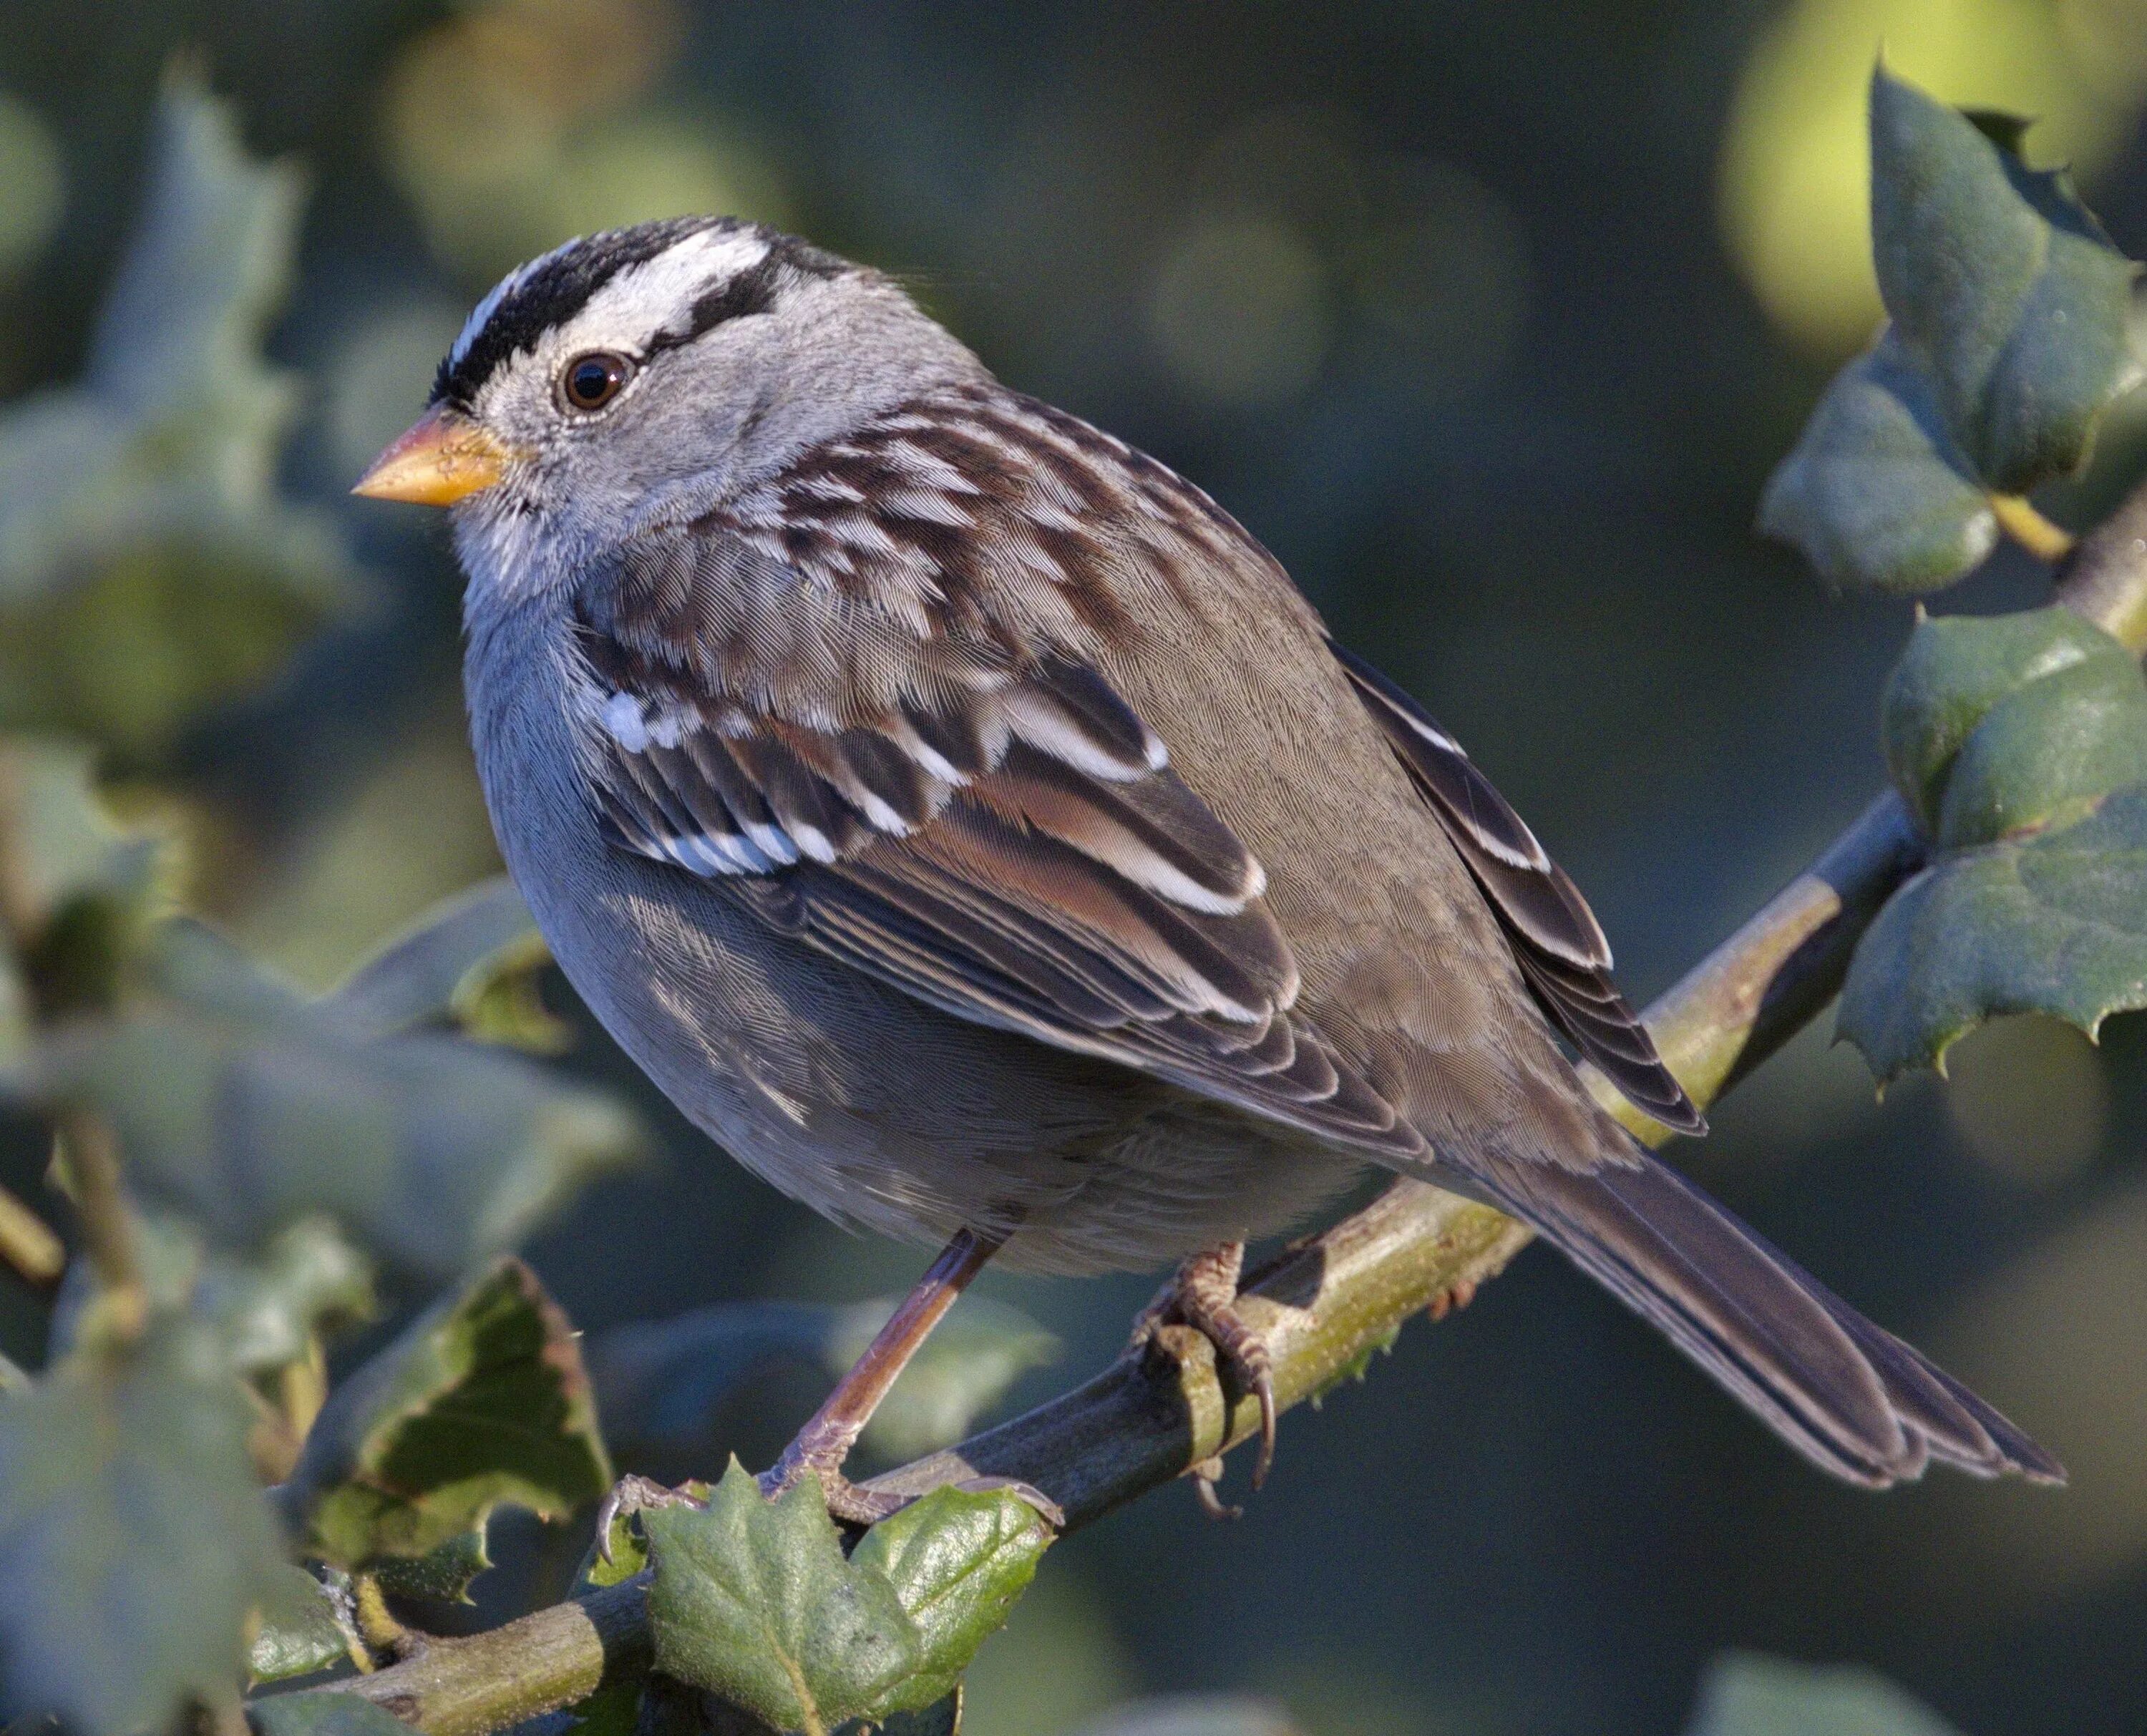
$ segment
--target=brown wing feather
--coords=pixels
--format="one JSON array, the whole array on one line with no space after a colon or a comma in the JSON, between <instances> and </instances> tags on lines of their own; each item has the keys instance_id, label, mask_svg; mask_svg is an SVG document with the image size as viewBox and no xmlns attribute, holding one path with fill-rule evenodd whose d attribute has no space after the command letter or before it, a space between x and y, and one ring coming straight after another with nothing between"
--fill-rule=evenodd
<instances>
[{"instance_id":1,"label":"brown wing feather","mask_svg":"<svg viewBox=\"0 0 2147 1736\"><path fill-rule=\"evenodd\" d=\"M1610 979L1611 953L1602 930L1570 878L1549 857L1528 827L1465 753L1402 689L1347 648L1333 643L1334 653L1489 898L1508 937L1531 991L1548 1016L1638 1108L1679 1132L1704 1133L1705 1119L1663 1063L1646 1028Z\"/></svg>"},{"instance_id":2,"label":"brown wing feather","mask_svg":"<svg viewBox=\"0 0 2147 1736\"><path fill-rule=\"evenodd\" d=\"M763 697L723 691L695 665L693 636L618 618L584 612L583 645L597 694L589 733L593 808L614 845L719 881L768 923L939 1008L1126 1064L1389 1159L1422 1154L1422 1138L1340 1057L1290 1014L1299 982L1291 951L1262 900L1265 875L1243 843L1169 768L1164 745L1093 668L1068 657L983 657L873 714L817 726L798 705L773 715ZM668 548L659 558L667 574L691 569L692 553ZM703 528L688 540L720 542L722 533Z\"/></svg>"}]
</instances>

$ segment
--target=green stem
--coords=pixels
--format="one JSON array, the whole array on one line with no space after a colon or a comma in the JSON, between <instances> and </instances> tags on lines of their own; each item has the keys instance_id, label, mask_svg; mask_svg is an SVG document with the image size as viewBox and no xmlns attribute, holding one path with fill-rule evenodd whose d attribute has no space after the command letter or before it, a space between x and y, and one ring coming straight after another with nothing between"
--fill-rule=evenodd
<instances>
[{"instance_id":1,"label":"green stem","mask_svg":"<svg viewBox=\"0 0 2147 1736\"><path fill-rule=\"evenodd\" d=\"M1857 940L1889 896L1921 863L1921 844L1898 797L1882 794L1820 858L1649 1009L1646 1020L1666 1058L1703 1107L1729 1089L1819 1013L1838 991ZM1500 1213L1418 1183L1400 1182L1364 1210L1285 1252L1255 1276L1242 1308L1271 1348L1279 1404L1294 1407L1359 1368L1418 1312L1439 1315L1504 1267L1531 1233ZM1124 1357L1085 1384L1022 1417L874 1480L873 1486L913 1493L980 1473L1012 1476L1039 1487L1065 1507L1070 1527L1091 1523L1257 1432L1258 1405L1249 1395L1224 1391L1204 1338L1167 1328L1149 1353ZM647 1668L650 1643L642 1578L537 1612L477 1638L447 1642L390 1669L314 1691L361 1693L433 1736L477 1736L580 1700L605 1680ZM2147 485L2069 555L2058 578L2057 598L2138 650L2147 648ZM1629 1123L1652 1144L1664 1131L1636 1115Z\"/></svg>"}]
</instances>

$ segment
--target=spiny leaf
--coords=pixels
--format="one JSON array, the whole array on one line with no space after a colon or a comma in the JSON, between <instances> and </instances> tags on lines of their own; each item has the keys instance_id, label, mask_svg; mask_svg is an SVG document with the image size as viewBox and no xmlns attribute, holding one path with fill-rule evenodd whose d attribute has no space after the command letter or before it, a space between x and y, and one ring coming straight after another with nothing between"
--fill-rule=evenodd
<instances>
[{"instance_id":1,"label":"spiny leaf","mask_svg":"<svg viewBox=\"0 0 2147 1736\"><path fill-rule=\"evenodd\" d=\"M2084 665L2113 684L2139 682L2138 666L2117 641L2070 610L2055 607L1989 618L1959 616L1920 618L1881 698L1881 741L1892 779L1926 831L1936 831L1949 779L1962 748L1992 710L2031 683Z\"/></svg>"},{"instance_id":2,"label":"spiny leaf","mask_svg":"<svg viewBox=\"0 0 2147 1736\"><path fill-rule=\"evenodd\" d=\"M219 1352L198 1325L168 1319L123 1353L73 1358L32 1391L0 1404L0 1639L8 1664L0 1696L14 1713L57 1713L88 1736L130 1736L168 1724L188 1701L228 1708L244 1664L248 1613L283 1599L289 1588L275 1525L253 1478L245 1446L250 1418Z\"/></svg>"},{"instance_id":3,"label":"spiny leaf","mask_svg":"<svg viewBox=\"0 0 2147 1736\"><path fill-rule=\"evenodd\" d=\"M848 1718L880 1718L943 1703L977 1650L1029 1582L1051 1535L1038 1515L1012 1493L938 1490L872 1528L846 1561L816 1481L809 1478L773 1502L763 1498L755 1481L734 1462L702 1508L677 1506L641 1516L654 1570L648 1601L659 1670L713 1693L781 1729L825 1733Z\"/></svg>"},{"instance_id":4,"label":"spiny leaf","mask_svg":"<svg viewBox=\"0 0 2147 1736\"><path fill-rule=\"evenodd\" d=\"M1994 491L2016 494L2082 468L2103 412L2141 376L2127 333L2136 267L2116 251L2059 174L2030 171L1984 117L1981 125L1892 77L1879 66L1870 86L1873 245L1881 293L1904 348L1929 373L1947 423L1979 476Z\"/></svg>"},{"instance_id":5,"label":"spiny leaf","mask_svg":"<svg viewBox=\"0 0 2147 1736\"><path fill-rule=\"evenodd\" d=\"M1035 1508L1004 1493L980 1493L943 1488L929 1493L873 1527L852 1553L852 1566L883 1573L917 1630L921 1643L922 1667L895 1694L883 1697L873 1710L919 1709L951 1694L982 1643L1002 1627L1013 1604L1029 1584L1053 1534Z\"/></svg>"},{"instance_id":6,"label":"spiny leaf","mask_svg":"<svg viewBox=\"0 0 2147 1736\"><path fill-rule=\"evenodd\" d=\"M733 1461L704 1508L676 1506L642 1515L654 1571L648 1599L658 1667L668 1675L718 1694L783 1730L803 1730L823 1736L845 1718L869 1713L879 1698L915 1673L922 1661L920 1637L886 1576L846 1562L816 1478L809 1478L773 1501L763 1498L754 1478Z\"/></svg>"},{"instance_id":7,"label":"spiny leaf","mask_svg":"<svg viewBox=\"0 0 2147 1736\"><path fill-rule=\"evenodd\" d=\"M1866 353L1842 369L1822 396L1798 442L1774 472L1762 496L1758 522L1760 533L1799 548L1823 579L1837 589L1902 595L1942 588L1979 563L1994 547L1998 530L1989 498L1944 423L1928 377L1905 354L1890 329Z\"/></svg>"},{"instance_id":8,"label":"spiny leaf","mask_svg":"<svg viewBox=\"0 0 2147 1736\"><path fill-rule=\"evenodd\" d=\"M1916 1066L1942 1066L1946 1048L1984 1019L2005 1013L2039 1013L2064 1019L2092 1035L2110 1013L2147 1007L2147 783L2111 795L2088 818L2062 829L1947 854L1894 894L1857 946L1839 1003L1838 1032L1857 1046L1882 1083Z\"/></svg>"},{"instance_id":9,"label":"spiny leaf","mask_svg":"<svg viewBox=\"0 0 2147 1736\"><path fill-rule=\"evenodd\" d=\"M344 1568L358 1570L388 1557L413 1561L453 1545L463 1564L478 1560L464 1541L501 1502L522 1506L547 1518L562 1518L609 1487L611 1473L573 1330L521 1261L503 1258L443 1299L336 1390L314 1425L296 1469L278 1493L286 1517L311 1554Z\"/></svg>"}]
</instances>

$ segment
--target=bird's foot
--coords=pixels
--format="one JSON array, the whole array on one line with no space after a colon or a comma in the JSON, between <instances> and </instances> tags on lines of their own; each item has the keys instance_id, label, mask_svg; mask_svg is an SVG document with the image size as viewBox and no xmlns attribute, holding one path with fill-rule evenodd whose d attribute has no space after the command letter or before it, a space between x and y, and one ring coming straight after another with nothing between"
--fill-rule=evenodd
<instances>
[{"instance_id":1,"label":"bird's foot","mask_svg":"<svg viewBox=\"0 0 2147 1736\"><path fill-rule=\"evenodd\" d=\"M843 1453L824 1449L816 1452L803 1436L788 1448L775 1466L757 1478L763 1496L772 1499L787 1492L809 1473L817 1476L829 1513L838 1519L868 1527L911 1504L920 1494L879 1489L852 1482L841 1471ZM1064 1511L1041 1491L1018 1479L997 1476L977 1476L956 1481L952 1486L966 1493L1010 1492L1036 1510L1056 1532L1065 1528Z\"/></svg>"},{"instance_id":2,"label":"bird's foot","mask_svg":"<svg viewBox=\"0 0 2147 1736\"><path fill-rule=\"evenodd\" d=\"M608 1567L613 1563L613 1536L618 1522L642 1512L676 1506L704 1507L705 1503L687 1488L671 1488L636 1473L621 1478L604 1498L597 1513L595 1536L598 1557Z\"/></svg>"},{"instance_id":3,"label":"bird's foot","mask_svg":"<svg viewBox=\"0 0 2147 1736\"><path fill-rule=\"evenodd\" d=\"M1271 1358L1266 1343L1240 1316L1236 1307L1244 1253L1243 1242L1226 1243L1188 1258L1154 1300L1135 1320L1131 1343L1135 1349L1155 1344L1159 1327L1180 1323L1199 1333L1213 1344L1218 1362L1243 1392L1256 1396L1261 1414L1260 1443L1251 1479L1255 1491L1264 1485L1274 1458L1277 1418ZM1202 1508L1214 1518L1235 1518L1243 1509L1222 1503L1214 1488L1223 1468L1219 1454L1192 1468Z\"/></svg>"}]
</instances>

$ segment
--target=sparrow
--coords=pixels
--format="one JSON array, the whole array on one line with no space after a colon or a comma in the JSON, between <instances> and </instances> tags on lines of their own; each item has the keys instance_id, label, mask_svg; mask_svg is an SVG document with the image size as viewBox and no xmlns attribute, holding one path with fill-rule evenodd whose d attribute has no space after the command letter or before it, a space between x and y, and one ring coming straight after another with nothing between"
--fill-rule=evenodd
<instances>
[{"instance_id":1,"label":"sparrow","mask_svg":"<svg viewBox=\"0 0 2147 1736\"><path fill-rule=\"evenodd\" d=\"M1372 1164L1484 1201L1531 1224L1824 1471L1874 1488L1919 1476L1929 1463L2059 1481L2056 1459L1914 1349L1869 1321L1639 1146L1589 1094L1575 1062L1590 1060L1641 1110L1679 1132L1704 1124L1610 977L1611 951L1581 894L1463 749L1405 692L1332 637L1274 558L1211 498L1159 463L1073 416L1007 387L886 275L748 222L690 217L579 238L511 273L478 304L438 372L427 411L356 485L361 495L446 506L465 578L465 682L475 757L503 859L565 976L616 1041L688 1117L758 1176L843 1224L947 1248L873 1345L763 1482L773 1491L814 1473L838 1514L869 1522L891 1501L841 1476L849 1445L909 1354L987 1258L1051 1273L1181 1267L1162 1309L1204 1331L1264 1413L1261 1469L1273 1449L1273 1395L1262 1345L1233 1309L1245 1243L1294 1226Z\"/></svg>"}]
</instances>

